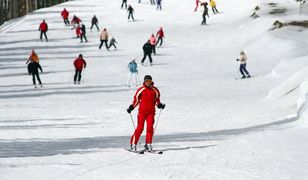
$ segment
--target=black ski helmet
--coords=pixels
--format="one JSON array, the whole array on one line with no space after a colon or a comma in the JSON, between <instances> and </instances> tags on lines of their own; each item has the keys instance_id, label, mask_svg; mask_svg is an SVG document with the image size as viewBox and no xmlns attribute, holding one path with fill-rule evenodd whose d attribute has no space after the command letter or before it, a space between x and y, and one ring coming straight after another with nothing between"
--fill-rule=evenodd
<instances>
[{"instance_id":1,"label":"black ski helmet","mask_svg":"<svg viewBox=\"0 0 308 180\"><path fill-rule=\"evenodd\" d=\"M147 80L152 80L152 77L149 75L145 75L144 80L144 81Z\"/></svg>"}]
</instances>

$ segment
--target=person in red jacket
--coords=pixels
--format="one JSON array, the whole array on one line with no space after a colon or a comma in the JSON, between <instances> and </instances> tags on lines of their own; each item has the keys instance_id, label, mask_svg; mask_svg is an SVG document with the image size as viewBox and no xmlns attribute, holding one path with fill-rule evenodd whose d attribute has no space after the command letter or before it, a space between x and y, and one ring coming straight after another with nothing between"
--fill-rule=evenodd
<instances>
[{"instance_id":1,"label":"person in red jacket","mask_svg":"<svg viewBox=\"0 0 308 180\"><path fill-rule=\"evenodd\" d=\"M78 84L80 84L81 79L81 75L83 68L86 68L86 64L87 65L85 60L83 59L83 55L81 54L79 54L79 56L76 60L75 58L74 64L73 62L75 68L74 83L75 85L77 82L77 76L78 78Z\"/></svg>"},{"instance_id":2,"label":"person in red jacket","mask_svg":"<svg viewBox=\"0 0 308 180\"><path fill-rule=\"evenodd\" d=\"M142 133L144 128L144 124L146 120L147 127L146 132L146 142L145 147L144 145L146 151L153 151L152 144L153 135L154 131L153 124L154 126L155 106L156 106L160 109L165 109L165 104L160 103L160 93L158 89L154 86L154 81L153 83L152 78L149 74L144 77L144 81L143 86L138 89L135 94L133 102L126 111L129 113L138 105L139 105L138 118L138 124L131 138L130 142L132 151L137 151L137 144Z\"/></svg>"},{"instance_id":3,"label":"person in red jacket","mask_svg":"<svg viewBox=\"0 0 308 180\"><path fill-rule=\"evenodd\" d=\"M45 21L44 19L43 21L40 25L39 28L40 33L41 31L40 35L40 39L42 42L42 37L43 33L46 40L47 42L48 40L46 33L48 30L48 26L46 22Z\"/></svg>"},{"instance_id":4,"label":"person in red jacket","mask_svg":"<svg viewBox=\"0 0 308 180\"><path fill-rule=\"evenodd\" d=\"M69 15L69 13L66 9L65 7L61 13L62 18L63 16L64 23L66 26L70 26L70 23L68 19Z\"/></svg>"},{"instance_id":5,"label":"person in red jacket","mask_svg":"<svg viewBox=\"0 0 308 180\"><path fill-rule=\"evenodd\" d=\"M162 27L160 27L160 28L156 35L157 39L157 41L156 45L158 45L158 42L159 44L160 42L159 47L162 46L164 36L164 32Z\"/></svg>"}]
</instances>

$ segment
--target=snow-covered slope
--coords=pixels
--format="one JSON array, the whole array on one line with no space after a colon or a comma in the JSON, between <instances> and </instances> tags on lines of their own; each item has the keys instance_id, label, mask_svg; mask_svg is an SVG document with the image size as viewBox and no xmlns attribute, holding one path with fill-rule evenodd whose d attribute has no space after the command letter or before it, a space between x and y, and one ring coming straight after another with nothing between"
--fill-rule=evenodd
<instances>
[{"instance_id":1,"label":"snow-covered slope","mask_svg":"<svg viewBox=\"0 0 308 180\"><path fill-rule=\"evenodd\" d=\"M217 9L223 13L213 14L210 9L209 25L201 26L201 8L194 13L194 1L180 1L173 0L163 1L163 11L158 11L145 0L140 5L137 1L128 0L135 10L135 22L128 22L126 10L120 8L121 1L78 0L39 10L24 17L11 21L0 27L0 115L0 179L8 180L27 179L176 179L306 179L308 162L307 130L306 97L308 86L305 78L308 72L307 65L307 28L290 26L270 31L276 19L283 22L308 19L306 14L298 15L298 4L292 0L217 0ZM127 64L135 57L140 64L142 53L142 46L150 36L163 26L166 37L162 48L157 48L157 55L153 56L154 66L139 66L140 79L150 73L161 92L161 101L166 103L166 108L161 113L154 140L154 148L165 151L163 155L136 155L122 149L128 147L133 127L126 109L131 102L136 89L125 86L128 76ZM31 83L31 77L27 75L26 60L33 48L38 53L44 72L41 76L45 88L34 89ZM81 43L69 26L65 27L60 15L63 8L80 17L87 27L88 43ZM100 28L107 28L111 36L115 36L119 43L116 51L99 50L99 34L96 30L90 31L90 20L94 14L98 17ZM88 64L83 74L83 81L81 85L73 85L73 77L74 69L72 63L79 53L83 54ZM252 75L251 79L239 80L237 60L242 49L249 55L247 68ZM39 41L38 25L44 18L49 25L49 42ZM251 17L257 5L261 8L255 12L261 17L255 19ZM284 9L282 13L272 14L276 9ZM138 147L142 149L142 138ZM136 109L132 116L136 117Z\"/></svg>"}]
</instances>

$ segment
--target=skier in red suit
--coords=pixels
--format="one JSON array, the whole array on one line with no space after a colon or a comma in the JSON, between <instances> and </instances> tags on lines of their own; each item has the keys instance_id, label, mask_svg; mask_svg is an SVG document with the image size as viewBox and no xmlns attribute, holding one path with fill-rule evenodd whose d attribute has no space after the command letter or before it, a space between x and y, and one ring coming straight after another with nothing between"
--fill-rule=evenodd
<instances>
[{"instance_id":1,"label":"skier in red suit","mask_svg":"<svg viewBox=\"0 0 308 180\"><path fill-rule=\"evenodd\" d=\"M147 125L146 134L146 142L145 147L144 145L146 151L153 151L152 146L152 140L154 131L153 124L154 126L155 106L156 106L160 109L165 109L165 104L160 103L160 93L158 89L154 86L154 81L153 83L152 78L149 74L144 77L144 81L143 86L138 89L135 94L133 102L126 111L129 113L139 104L138 120L138 124L133 135L132 136L130 142L132 151L136 151L137 150L136 146L143 131L145 120Z\"/></svg>"}]
</instances>

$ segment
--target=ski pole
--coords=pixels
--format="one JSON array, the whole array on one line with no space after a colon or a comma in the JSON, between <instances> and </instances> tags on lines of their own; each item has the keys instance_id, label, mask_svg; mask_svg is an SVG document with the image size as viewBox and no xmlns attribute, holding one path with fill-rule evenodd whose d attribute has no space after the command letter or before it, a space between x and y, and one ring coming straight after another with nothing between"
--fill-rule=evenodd
<instances>
[{"instance_id":1,"label":"ski pole","mask_svg":"<svg viewBox=\"0 0 308 180\"><path fill-rule=\"evenodd\" d=\"M135 127L135 124L132 116L131 113L129 113L130 115L131 120L135 131L136 128Z\"/></svg>"},{"instance_id":2,"label":"ski pole","mask_svg":"<svg viewBox=\"0 0 308 180\"><path fill-rule=\"evenodd\" d=\"M153 132L153 136L155 132L156 131L159 120L162 110L163 109L160 109L159 114L156 121L157 121L155 125L154 131Z\"/></svg>"}]
</instances>

